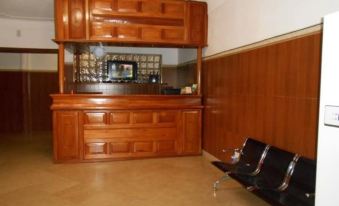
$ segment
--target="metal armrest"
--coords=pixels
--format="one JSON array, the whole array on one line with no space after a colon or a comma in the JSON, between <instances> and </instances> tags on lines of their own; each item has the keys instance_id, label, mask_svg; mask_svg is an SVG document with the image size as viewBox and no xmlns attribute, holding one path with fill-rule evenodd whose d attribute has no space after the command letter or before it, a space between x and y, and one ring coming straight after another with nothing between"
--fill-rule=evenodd
<instances>
[{"instance_id":1,"label":"metal armrest","mask_svg":"<svg viewBox=\"0 0 339 206\"><path fill-rule=\"evenodd\" d=\"M239 148L225 148L227 149L223 149L222 152L227 153L225 152L231 151L236 152L240 152L241 149Z\"/></svg>"},{"instance_id":2,"label":"metal armrest","mask_svg":"<svg viewBox=\"0 0 339 206\"><path fill-rule=\"evenodd\" d=\"M226 148L228 149L223 149L222 152L227 153L225 152L232 151L233 151L233 153L231 157L230 157L232 161L232 163L237 163L239 160L241 155L243 155L242 151L243 150L239 148L231 149Z\"/></svg>"},{"instance_id":3,"label":"metal armrest","mask_svg":"<svg viewBox=\"0 0 339 206\"><path fill-rule=\"evenodd\" d=\"M296 154L293 159L290 163L286 172L283 182L277 189L279 191L283 191L287 188L294 171L294 169L300 156L299 154Z\"/></svg>"}]
</instances>

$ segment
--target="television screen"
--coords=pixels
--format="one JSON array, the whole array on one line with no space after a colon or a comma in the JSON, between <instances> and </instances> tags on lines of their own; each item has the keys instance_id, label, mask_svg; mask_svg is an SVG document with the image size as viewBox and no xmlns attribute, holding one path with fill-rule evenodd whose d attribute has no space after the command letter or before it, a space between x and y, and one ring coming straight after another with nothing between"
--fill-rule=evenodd
<instances>
[{"instance_id":1,"label":"television screen","mask_svg":"<svg viewBox=\"0 0 339 206\"><path fill-rule=\"evenodd\" d=\"M111 61L107 61L107 65L108 69L107 68L109 79L113 81L116 80L136 80L137 78L137 63L132 61L113 61L109 60Z\"/></svg>"}]
</instances>

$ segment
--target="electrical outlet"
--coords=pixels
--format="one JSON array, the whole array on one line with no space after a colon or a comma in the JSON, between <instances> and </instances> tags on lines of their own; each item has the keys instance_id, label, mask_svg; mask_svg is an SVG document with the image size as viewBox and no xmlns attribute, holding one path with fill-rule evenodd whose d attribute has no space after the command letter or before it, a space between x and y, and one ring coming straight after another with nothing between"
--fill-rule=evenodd
<instances>
[{"instance_id":1,"label":"electrical outlet","mask_svg":"<svg viewBox=\"0 0 339 206\"><path fill-rule=\"evenodd\" d=\"M19 29L17 30L16 31L16 35L17 37L21 37L21 30Z\"/></svg>"},{"instance_id":2,"label":"electrical outlet","mask_svg":"<svg viewBox=\"0 0 339 206\"><path fill-rule=\"evenodd\" d=\"M339 106L326 105L325 108L325 122L324 120L325 125L331 126L335 126L339 127Z\"/></svg>"}]
</instances>

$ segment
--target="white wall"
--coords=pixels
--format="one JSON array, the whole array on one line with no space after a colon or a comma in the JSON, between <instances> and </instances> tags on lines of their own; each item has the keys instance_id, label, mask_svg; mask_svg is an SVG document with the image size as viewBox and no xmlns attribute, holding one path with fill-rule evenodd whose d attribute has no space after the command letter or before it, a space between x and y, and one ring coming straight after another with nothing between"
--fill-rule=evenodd
<instances>
[{"instance_id":1,"label":"white wall","mask_svg":"<svg viewBox=\"0 0 339 206\"><path fill-rule=\"evenodd\" d=\"M57 71L57 54L48 54L22 53L24 54L18 53L0 53L0 70L24 71Z\"/></svg>"},{"instance_id":2,"label":"white wall","mask_svg":"<svg viewBox=\"0 0 339 206\"><path fill-rule=\"evenodd\" d=\"M0 53L0 70L21 70L22 64L22 56L21 54L9 53Z\"/></svg>"},{"instance_id":3,"label":"white wall","mask_svg":"<svg viewBox=\"0 0 339 206\"><path fill-rule=\"evenodd\" d=\"M298 30L321 23L323 15L339 10L339 0L333 0L259 0L205 0L208 4L209 17L208 26L208 46L205 50L205 56L209 56L218 53L239 47L290 32Z\"/></svg>"},{"instance_id":4,"label":"white wall","mask_svg":"<svg viewBox=\"0 0 339 206\"><path fill-rule=\"evenodd\" d=\"M327 126L324 125L324 105L334 105L339 106L339 92L338 94L339 83L338 79L339 75L339 60L338 56L339 52L339 12L328 15L324 18L324 26L322 59L321 80L321 88L319 114L318 137L317 175L316 192L316 206L339 206L339 200L338 189L339 179L339 128Z\"/></svg>"},{"instance_id":5,"label":"white wall","mask_svg":"<svg viewBox=\"0 0 339 206\"><path fill-rule=\"evenodd\" d=\"M29 71L57 71L57 54L22 54L22 70Z\"/></svg>"},{"instance_id":6,"label":"white wall","mask_svg":"<svg viewBox=\"0 0 339 206\"><path fill-rule=\"evenodd\" d=\"M192 49L186 48L188 49L179 49L178 58L178 62L179 64L187 62L194 60L196 60L197 56L197 49Z\"/></svg>"},{"instance_id":7,"label":"white wall","mask_svg":"<svg viewBox=\"0 0 339 206\"><path fill-rule=\"evenodd\" d=\"M0 35L0 47L5 47L28 48L50 48L52 49L57 48L57 44L56 44L51 40L54 39L54 21L44 21L26 20L20 19L0 18L0 26L1 30Z\"/></svg>"}]
</instances>

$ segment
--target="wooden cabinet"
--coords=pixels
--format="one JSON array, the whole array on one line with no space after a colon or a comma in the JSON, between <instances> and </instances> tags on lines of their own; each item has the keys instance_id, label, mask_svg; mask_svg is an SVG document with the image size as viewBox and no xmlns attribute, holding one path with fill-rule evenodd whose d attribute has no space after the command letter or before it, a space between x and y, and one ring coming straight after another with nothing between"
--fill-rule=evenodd
<instances>
[{"instance_id":1,"label":"wooden cabinet","mask_svg":"<svg viewBox=\"0 0 339 206\"><path fill-rule=\"evenodd\" d=\"M92 111L94 112L85 111L80 114L86 120L89 114L92 116L97 117L109 116L110 120L105 123L99 118L101 124L97 124L98 121L95 121L96 124L84 124L84 132L83 136L85 147L84 159L117 158L125 157L130 158L165 155L177 155L181 152L179 132L180 133L178 125L179 123L180 110L111 110L106 111Z\"/></svg>"},{"instance_id":2,"label":"wooden cabinet","mask_svg":"<svg viewBox=\"0 0 339 206\"><path fill-rule=\"evenodd\" d=\"M53 121L54 127L54 153L56 162L75 161L90 161L124 159L131 159L149 157L193 155L201 154L201 97L179 96L174 97L154 96L118 96L120 97L98 95L93 97L77 95L53 95L53 103L52 108L54 117Z\"/></svg>"},{"instance_id":3,"label":"wooden cabinet","mask_svg":"<svg viewBox=\"0 0 339 206\"><path fill-rule=\"evenodd\" d=\"M84 0L57 0L55 6L56 17L55 21L56 27L56 39L80 40L86 39L86 4Z\"/></svg>"},{"instance_id":4,"label":"wooden cabinet","mask_svg":"<svg viewBox=\"0 0 339 206\"><path fill-rule=\"evenodd\" d=\"M56 41L98 41L122 43L163 44L167 44L197 46L206 46L207 16L207 8L206 3L201 2L170 0L56 0L56 28L57 32Z\"/></svg>"},{"instance_id":5,"label":"wooden cabinet","mask_svg":"<svg viewBox=\"0 0 339 206\"><path fill-rule=\"evenodd\" d=\"M57 161L78 161L80 158L79 142L78 123L78 112L74 111L56 111L53 113L53 117L54 145L54 159Z\"/></svg>"},{"instance_id":6,"label":"wooden cabinet","mask_svg":"<svg viewBox=\"0 0 339 206\"><path fill-rule=\"evenodd\" d=\"M183 118L183 122L182 120L183 126L183 132L182 130L183 136L183 152L187 154L191 153L193 154L200 153L201 151L201 111L199 110L186 110L182 112Z\"/></svg>"}]
</instances>

